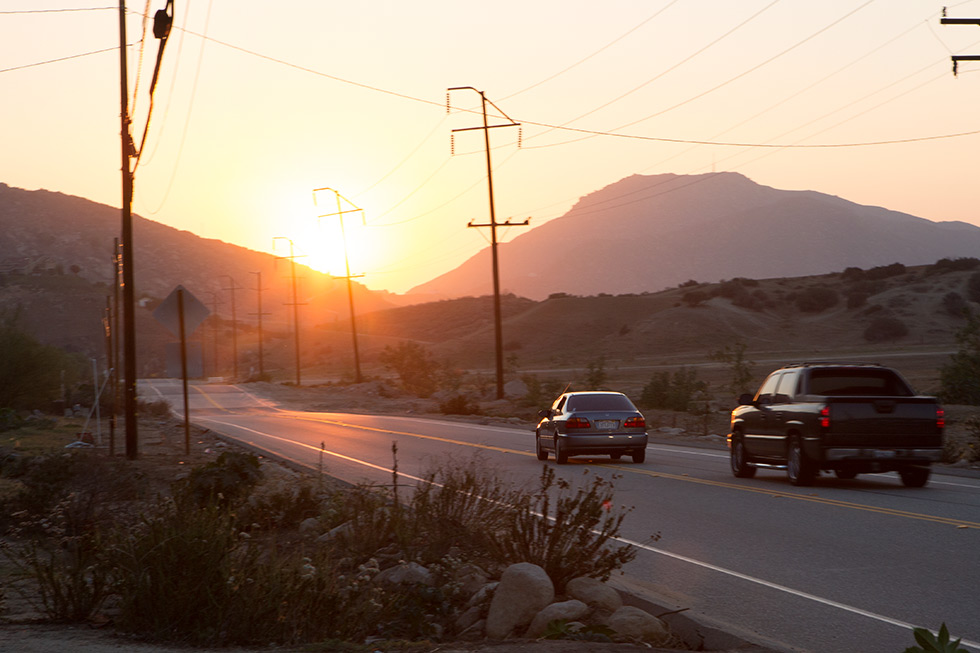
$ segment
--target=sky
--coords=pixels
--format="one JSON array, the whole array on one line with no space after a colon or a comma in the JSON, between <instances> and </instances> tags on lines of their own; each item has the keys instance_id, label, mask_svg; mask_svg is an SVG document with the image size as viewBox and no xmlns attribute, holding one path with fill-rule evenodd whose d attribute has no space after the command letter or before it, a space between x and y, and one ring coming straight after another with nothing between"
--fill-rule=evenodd
<instances>
[{"instance_id":1,"label":"sky","mask_svg":"<svg viewBox=\"0 0 980 653\"><path fill-rule=\"evenodd\" d=\"M480 91L487 100L496 221L530 219L530 226L500 229L503 243L568 211L579 198L633 174L738 172L761 184L787 190L813 190L938 221L958 220L980 225L978 169L980 146L980 62L964 62L953 76L951 54L980 54L980 28L939 24L943 4L926 0L643 0L496 2L457 0L338 2L307 0L174 0L174 21L150 107L150 82L160 43L145 16L164 8L164 0L127 4L128 102L135 142L147 135L135 173L134 214L206 237L283 256L291 239L302 262L334 275L345 275L344 238L351 272L368 288L402 292L452 269L490 244L486 224L490 218L483 130ZM0 0L0 184L76 195L118 208L121 204L119 5L99 0ZM949 17L980 18L980 0L948 3Z\"/></svg>"}]
</instances>

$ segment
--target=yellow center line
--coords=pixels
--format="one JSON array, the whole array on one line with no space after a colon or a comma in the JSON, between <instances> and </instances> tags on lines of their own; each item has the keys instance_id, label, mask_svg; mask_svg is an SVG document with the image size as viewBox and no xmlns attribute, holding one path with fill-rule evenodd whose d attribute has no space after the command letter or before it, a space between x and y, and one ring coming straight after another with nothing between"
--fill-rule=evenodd
<instances>
[{"instance_id":1,"label":"yellow center line","mask_svg":"<svg viewBox=\"0 0 980 653\"><path fill-rule=\"evenodd\" d=\"M879 507L827 498L742 485L650 470L636 467L604 464L603 466L624 472L685 482L768 495L774 498L785 498L849 509L859 510L903 518L932 522L966 528L980 529L980 523L901 510ZM412 437L450 444L530 457L535 453L483 444L467 442L410 432L367 426L326 418L320 418L297 412L298 419L327 423L348 428L353 428L367 431Z\"/></svg>"},{"instance_id":2,"label":"yellow center line","mask_svg":"<svg viewBox=\"0 0 980 653\"><path fill-rule=\"evenodd\" d=\"M221 406L213 400L209 394L208 394L198 386L188 386L199 393L213 405L220 410L225 412L230 413L233 412Z\"/></svg>"}]
</instances>

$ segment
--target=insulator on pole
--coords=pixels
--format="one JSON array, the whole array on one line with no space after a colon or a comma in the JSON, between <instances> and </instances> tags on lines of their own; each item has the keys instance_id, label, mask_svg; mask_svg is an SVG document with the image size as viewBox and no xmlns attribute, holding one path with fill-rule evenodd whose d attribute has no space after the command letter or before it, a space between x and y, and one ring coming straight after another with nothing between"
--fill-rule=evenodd
<instances>
[{"instance_id":1,"label":"insulator on pole","mask_svg":"<svg viewBox=\"0 0 980 653\"><path fill-rule=\"evenodd\" d=\"M447 115L450 114L451 110L450 105L450 94L447 90L446 95L446 111Z\"/></svg>"},{"instance_id":2,"label":"insulator on pole","mask_svg":"<svg viewBox=\"0 0 980 653\"><path fill-rule=\"evenodd\" d=\"M454 133L451 133L451 156L454 156L455 152L455 142Z\"/></svg>"}]
</instances>

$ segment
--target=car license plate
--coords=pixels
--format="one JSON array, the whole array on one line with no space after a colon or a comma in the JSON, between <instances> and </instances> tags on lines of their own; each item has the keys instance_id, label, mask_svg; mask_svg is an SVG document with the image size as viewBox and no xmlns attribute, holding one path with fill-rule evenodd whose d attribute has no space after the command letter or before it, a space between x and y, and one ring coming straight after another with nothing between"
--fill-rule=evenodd
<instances>
[{"instance_id":1,"label":"car license plate","mask_svg":"<svg viewBox=\"0 0 980 653\"><path fill-rule=\"evenodd\" d=\"M878 458L892 458L896 456L896 452L893 450L873 450L873 457Z\"/></svg>"},{"instance_id":2,"label":"car license plate","mask_svg":"<svg viewBox=\"0 0 980 653\"><path fill-rule=\"evenodd\" d=\"M596 420L595 425L597 429L608 430L612 430L617 428L619 424L619 420Z\"/></svg>"}]
</instances>

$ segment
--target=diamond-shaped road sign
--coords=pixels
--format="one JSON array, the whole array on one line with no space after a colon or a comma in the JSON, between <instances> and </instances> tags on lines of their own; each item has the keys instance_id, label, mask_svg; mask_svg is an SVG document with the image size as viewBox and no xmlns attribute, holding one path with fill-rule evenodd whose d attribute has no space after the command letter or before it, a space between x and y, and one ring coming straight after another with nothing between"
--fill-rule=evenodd
<instances>
[{"instance_id":1,"label":"diamond-shaped road sign","mask_svg":"<svg viewBox=\"0 0 980 653\"><path fill-rule=\"evenodd\" d=\"M183 291L183 305L185 337L189 336L210 315L210 311L205 305L182 286L178 285L158 307L153 312L154 317L172 332L176 337L180 337L180 323L178 301L178 291Z\"/></svg>"}]
</instances>

